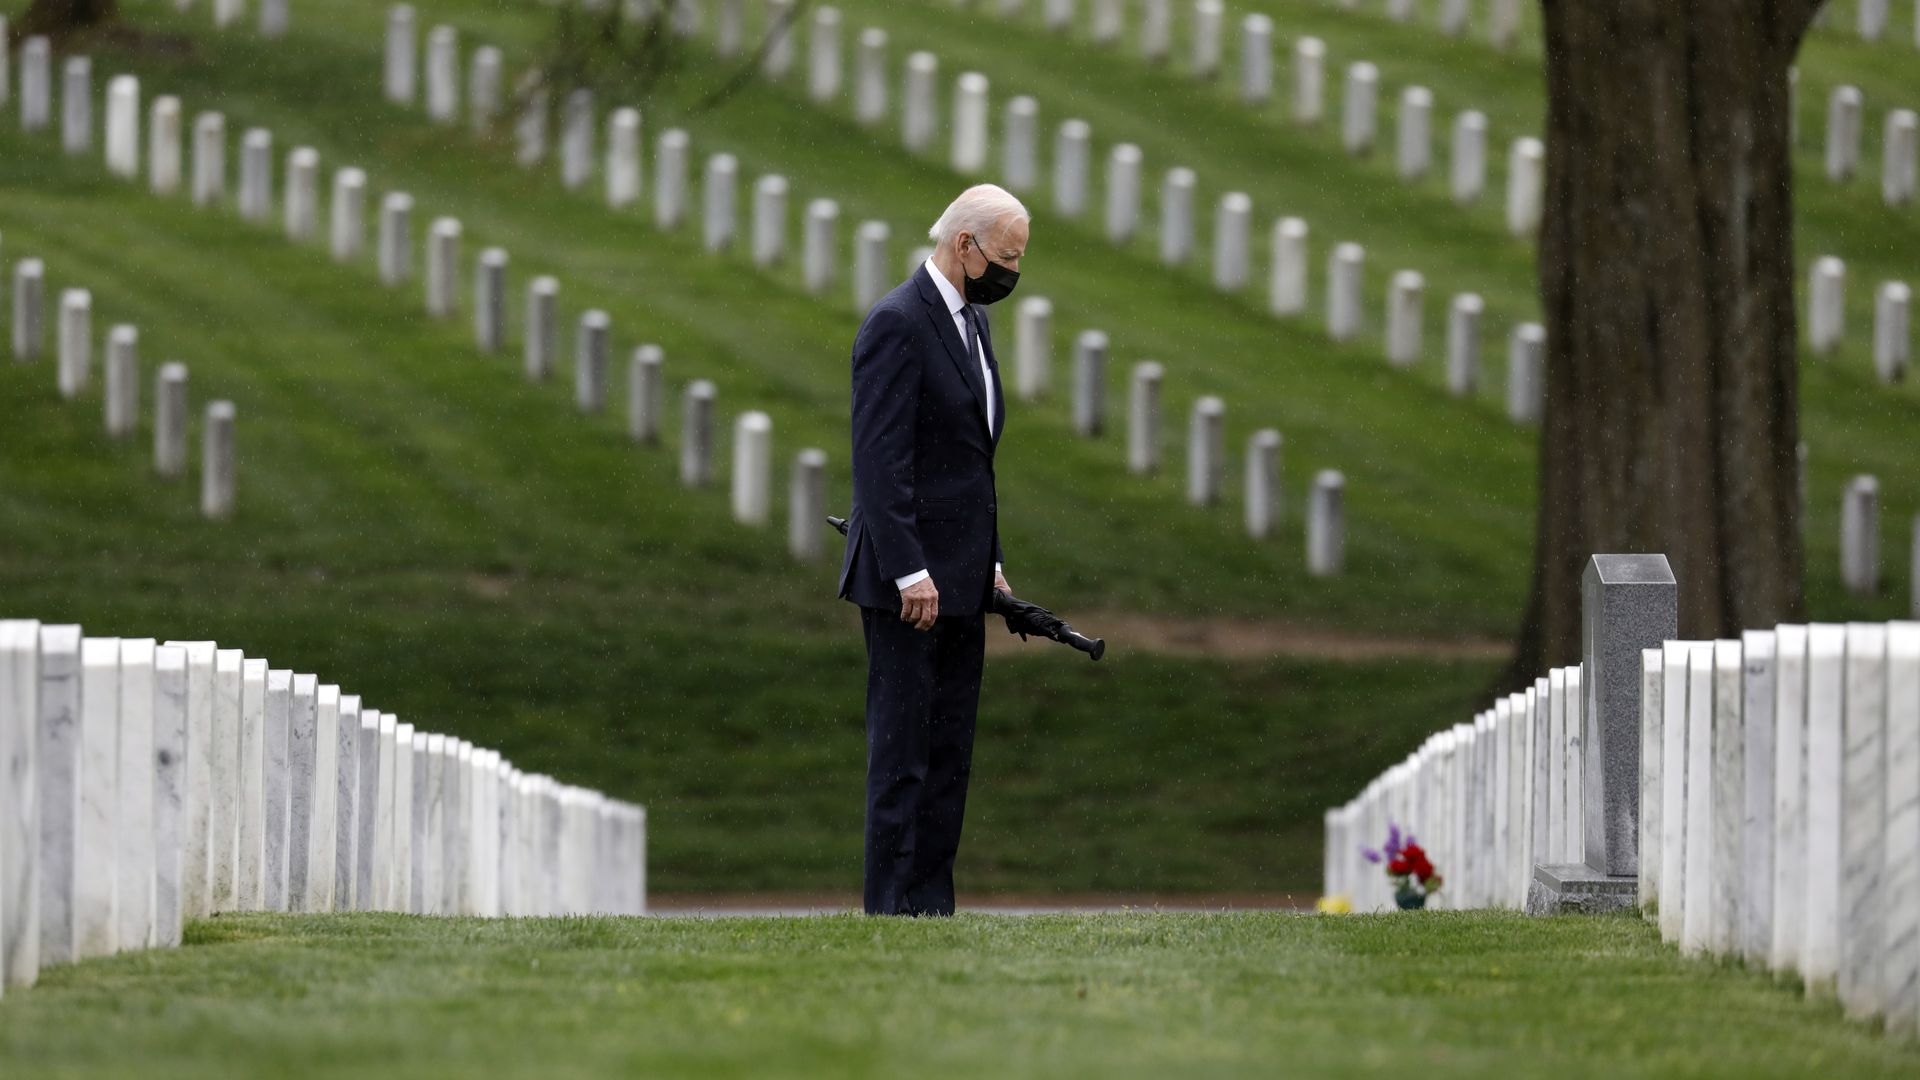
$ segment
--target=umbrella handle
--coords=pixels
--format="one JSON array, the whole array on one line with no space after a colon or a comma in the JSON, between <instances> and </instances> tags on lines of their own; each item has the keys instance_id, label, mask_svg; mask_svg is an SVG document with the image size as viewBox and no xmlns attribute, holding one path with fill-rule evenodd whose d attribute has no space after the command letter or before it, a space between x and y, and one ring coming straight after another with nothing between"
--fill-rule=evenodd
<instances>
[{"instance_id":1,"label":"umbrella handle","mask_svg":"<svg viewBox=\"0 0 1920 1080\"><path fill-rule=\"evenodd\" d=\"M1087 654L1093 662L1100 660L1104 654L1105 644L1104 639L1096 638L1091 639L1077 632L1069 625L1062 622L1059 641Z\"/></svg>"}]
</instances>

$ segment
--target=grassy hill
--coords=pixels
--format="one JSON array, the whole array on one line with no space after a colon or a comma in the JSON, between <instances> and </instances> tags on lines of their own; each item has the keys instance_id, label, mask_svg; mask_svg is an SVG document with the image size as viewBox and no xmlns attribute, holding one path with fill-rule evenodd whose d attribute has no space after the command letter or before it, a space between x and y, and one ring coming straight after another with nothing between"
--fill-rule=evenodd
<instances>
[{"instance_id":1,"label":"grassy hill","mask_svg":"<svg viewBox=\"0 0 1920 1080\"><path fill-rule=\"evenodd\" d=\"M49 364L0 364L0 592L10 613L82 621L97 632L215 637L341 682L409 719L501 746L515 760L648 803L657 889L846 887L858 873L861 659L852 612L832 598L833 566L793 567L779 530L734 526L721 489L686 493L675 480L676 409L668 409L668 450L632 447L619 418L573 412L569 362L550 386L527 386L514 356L479 357L464 318L439 324L423 315L418 284L383 290L369 261L336 267L322 250L108 177L96 158L66 159L52 135L23 136L11 117L0 123L0 257L44 256L51 286L93 289L97 324L138 323L144 364L186 360L196 406L217 395L237 402L242 462L236 520L202 523L190 487L151 480L145 439L119 446L99 435L99 395L61 404ZM1093 228L1040 213L1021 291L1056 303L1056 387L1075 331L1099 326L1113 337L1108 400L1118 403L1134 360L1167 364L1165 474L1127 477L1118 432L1093 442L1071 435L1064 398L1014 407L1000 467L1010 579L1097 634L1099 612L1278 620L1352 634L1500 637L1517 619L1531 542L1533 437L1503 419L1499 338L1488 341L1488 387L1470 403L1446 397L1439 372L1442 305L1457 288L1483 292L1493 333L1532 311L1528 247L1502 235L1494 202L1461 212L1435 183L1403 186L1385 162L1345 159L1328 131L1302 133L1233 103L1228 92L939 4L845 3L847 43L867 23L943 55L943 84L969 66L990 74L996 95L1037 94L1046 132L1071 112L1094 124L1097 161L1120 138L1146 150L1148 219L1165 166L1195 167L1204 209L1229 188L1254 195L1257 236L1283 211L1312 222L1316 267L1339 238L1368 244L1368 319L1377 325L1384 276L1406 265L1428 274L1428 361L1414 374L1389 371L1375 337L1334 347L1315 318L1281 323L1263 314L1260 290L1222 297L1195 271L1164 271L1147 241L1116 251ZM1039 644L991 661L965 870L972 888L1262 890L1307 887L1316 879L1319 813L1441 724L1469 716L1493 671L1489 662L1181 659L1115 643L1101 666ZM845 290L809 298L793 265L759 271L742 254L707 256L693 228L671 233L511 164L511 150L385 104L378 91L383 2L337 0L280 43L207 29L206 15L153 0L125 5L139 33L88 42L98 85L122 70L230 123L274 131L277 159L298 144L370 171L372 192L411 191L418 230L443 213L466 223L465 258L491 243L509 248L515 342L521 291L536 272L560 277L565 326L590 305L611 312L617 348L661 343L674 396L694 377L719 383L721 428L748 407L773 414L777 474L803 445L828 449L832 498L846 499L846 351L856 320ZM1888 617L1904 609L1905 573L1895 558L1880 601L1843 599L1834 564L1838 492L1855 471L1882 476L1887 551L1903 551L1917 465L1904 437L1920 414L1913 388L1874 385L1864 335L1870 285L1920 244L1913 214L1885 210L1864 181L1843 192L1804 179L1801 248L1849 258L1853 342L1837 360L1808 366L1805 418L1811 447L1810 592L1822 617ZM647 144L674 123L691 130L696 162L721 149L741 157L743 186L766 170L790 177L795 209L820 194L893 225L897 261L962 182L941 161L904 156L893 123L871 132L787 86L752 85L717 109L697 108L733 71L699 45L644 106ZM1464 103L1492 116L1496 184L1507 137L1537 126L1538 61L1317 5L1275 6L1282 41L1307 28L1329 40L1330 70L1365 55L1383 64L1383 109L1406 80L1435 86L1437 130ZM1181 500L1185 410L1203 392L1227 398L1230 457L1257 426L1284 431L1290 521L1275 543L1246 540L1236 499L1203 512ZM1320 467L1349 475L1349 575L1331 582L1304 576L1299 496ZM418 3L422 28L446 19L522 64L547 33L543 6ZM1842 73L1866 88L1870 134L1901 85L1895 63L1822 38L1802 66L1802 102Z\"/></svg>"}]
</instances>

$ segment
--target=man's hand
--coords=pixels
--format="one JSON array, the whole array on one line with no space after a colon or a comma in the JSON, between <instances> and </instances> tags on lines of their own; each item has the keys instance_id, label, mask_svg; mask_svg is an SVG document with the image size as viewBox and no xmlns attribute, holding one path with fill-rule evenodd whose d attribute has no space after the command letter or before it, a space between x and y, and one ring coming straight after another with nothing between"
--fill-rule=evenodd
<instances>
[{"instance_id":1,"label":"man's hand","mask_svg":"<svg viewBox=\"0 0 1920 1080\"><path fill-rule=\"evenodd\" d=\"M994 589L1005 592L1009 595L1013 595L1011 588L1001 571L996 570L994 577Z\"/></svg>"},{"instance_id":2,"label":"man's hand","mask_svg":"<svg viewBox=\"0 0 1920 1080\"><path fill-rule=\"evenodd\" d=\"M932 629L938 616L939 595L931 577L920 580L901 591L901 620L910 623L918 630L925 631Z\"/></svg>"}]
</instances>

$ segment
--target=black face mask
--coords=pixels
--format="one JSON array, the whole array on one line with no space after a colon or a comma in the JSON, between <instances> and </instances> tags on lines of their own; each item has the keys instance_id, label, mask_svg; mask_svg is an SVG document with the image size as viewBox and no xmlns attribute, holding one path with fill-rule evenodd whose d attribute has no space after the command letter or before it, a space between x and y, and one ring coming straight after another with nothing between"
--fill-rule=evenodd
<instances>
[{"instance_id":1,"label":"black face mask","mask_svg":"<svg viewBox=\"0 0 1920 1080\"><path fill-rule=\"evenodd\" d=\"M981 276L977 278L968 275L963 262L964 297L970 304L991 305L1003 299L1013 292L1020 276L1019 272L1007 268L987 258L986 268Z\"/></svg>"}]
</instances>

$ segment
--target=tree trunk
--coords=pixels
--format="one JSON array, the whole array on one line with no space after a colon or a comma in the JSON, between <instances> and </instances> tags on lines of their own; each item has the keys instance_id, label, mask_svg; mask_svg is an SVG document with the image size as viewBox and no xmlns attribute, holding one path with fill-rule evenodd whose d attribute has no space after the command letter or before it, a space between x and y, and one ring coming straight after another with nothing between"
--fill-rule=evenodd
<instances>
[{"instance_id":1,"label":"tree trunk","mask_svg":"<svg viewBox=\"0 0 1920 1080\"><path fill-rule=\"evenodd\" d=\"M1819 0L1543 0L1548 101L1545 211L1537 270L1549 342L1532 596L1509 682L1521 686L1551 666L1576 662L1580 651L1580 576L1591 553L1656 552L1669 556L1679 586L1681 635L1711 638L1796 617L1801 612L1803 558L1799 524L1797 368L1788 70Z\"/></svg>"},{"instance_id":2,"label":"tree trunk","mask_svg":"<svg viewBox=\"0 0 1920 1080\"><path fill-rule=\"evenodd\" d=\"M16 33L21 35L34 34L47 34L58 36L117 19L119 5L118 0L33 0L19 20Z\"/></svg>"}]
</instances>

